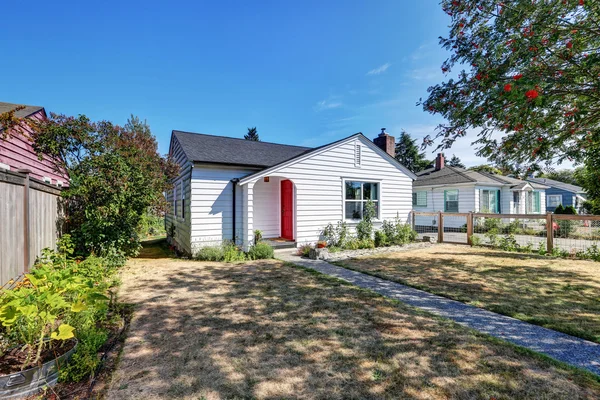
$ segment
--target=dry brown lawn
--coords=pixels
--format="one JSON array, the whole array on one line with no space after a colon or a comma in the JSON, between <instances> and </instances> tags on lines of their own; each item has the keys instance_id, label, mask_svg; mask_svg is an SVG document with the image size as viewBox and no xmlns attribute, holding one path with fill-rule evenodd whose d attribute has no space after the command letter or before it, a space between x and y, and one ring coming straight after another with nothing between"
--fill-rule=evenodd
<instances>
[{"instance_id":1,"label":"dry brown lawn","mask_svg":"<svg viewBox=\"0 0 600 400\"><path fill-rule=\"evenodd\" d=\"M395 253L387 253L374 257L349 260L336 264L408 285L532 323L594 341L600 343L600 263L591 261L549 258L542 256L521 254L483 248L445 244L427 248Z\"/></svg>"},{"instance_id":2,"label":"dry brown lawn","mask_svg":"<svg viewBox=\"0 0 600 400\"><path fill-rule=\"evenodd\" d=\"M568 369L516 348L474 333L464 328L371 293L275 260L231 264L177 260L160 258L162 252L149 250L143 254L149 258L131 260L122 272L121 301L135 304L135 312L119 366L112 380L108 399L382 399L387 398L432 399L591 399L600 397L600 384L588 375Z\"/></svg>"}]
</instances>

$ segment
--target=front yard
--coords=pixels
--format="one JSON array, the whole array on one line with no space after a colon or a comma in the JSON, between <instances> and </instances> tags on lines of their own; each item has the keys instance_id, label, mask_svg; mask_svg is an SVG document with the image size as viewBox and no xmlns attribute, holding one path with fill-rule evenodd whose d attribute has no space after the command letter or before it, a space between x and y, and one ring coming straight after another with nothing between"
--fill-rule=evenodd
<instances>
[{"instance_id":1,"label":"front yard","mask_svg":"<svg viewBox=\"0 0 600 400\"><path fill-rule=\"evenodd\" d=\"M425 249L383 254L376 257L354 259L336 263L342 266L408 285L532 323L597 342L600 342L600 263L590 261L550 258L542 256L520 254L482 248L453 245L437 245Z\"/></svg>"},{"instance_id":2,"label":"front yard","mask_svg":"<svg viewBox=\"0 0 600 400\"><path fill-rule=\"evenodd\" d=\"M161 251L144 251L146 257L131 260L122 272L121 300L135 304L135 313L119 367L111 384L108 399L138 398L217 399L233 398L264 399L289 398L356 398L473 399L536 398L590 399L600 397L600 383L587 375L568 369L527 352L475 333L451 322L439 319L404 305L329 278L274 260L232 264L189 261L161 258Z\"/></svg>"}]
</instances>

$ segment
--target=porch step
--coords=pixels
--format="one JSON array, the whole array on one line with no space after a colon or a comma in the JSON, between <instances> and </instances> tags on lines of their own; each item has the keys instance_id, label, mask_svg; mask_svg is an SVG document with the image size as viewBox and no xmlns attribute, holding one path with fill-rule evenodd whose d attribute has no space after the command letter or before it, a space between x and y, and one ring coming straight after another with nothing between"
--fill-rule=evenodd
<instances>
[{"instance_id":1,"label":"porch step","mask_svg":"<svg viewBox=\"0 0 600 400\"><path fill-rule=\"evenodd\" d=\"M287 249L296 248L297 246L296 242L294 241L287 241L277 240L263 239L262 241L268 244L274 248L275 249Z\"/></svg>"}]
</instances>

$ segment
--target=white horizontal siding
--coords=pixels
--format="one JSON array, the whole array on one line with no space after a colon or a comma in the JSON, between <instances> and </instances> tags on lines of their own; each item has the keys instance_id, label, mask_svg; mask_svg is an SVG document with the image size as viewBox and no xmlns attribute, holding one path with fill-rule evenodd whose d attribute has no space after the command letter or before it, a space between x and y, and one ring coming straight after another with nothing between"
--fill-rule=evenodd
<instances>
[{"instance_id":1,"label":"white horizontal siding","mask_svg":"<svg viewBox=\"0 0 600 400\"><path fill-rule=\"evenodd\" d=\"M281 213L280 188L280 178L273 177L267 183L262 180L258 181L254 186L254 230L261 230L264 238L275 238L280 236L280 217Z\"/></svg>"},{"instance_id":2,"label":"white horizontal siding","mask_svg":"<svg viewBox=\"0 0 600 400\"><path fill-rule=\"evenodd\" d=\"M476 211L476 205L478 201L478 194L473 184L469 185L453 185L437 187L414 187L413 192L427 192L427 207L413 207L414 211L419 212L444 212L444 204L445 198L443 193L447 190L458 190L459 208L458 213L464 213ZM467 220L463 217L451 217L450 212L445 221L445 227L458 227L463 225ZM419 225L428 226L432 225L432 216L417 216L415 218L415 225Z\"/></svg>"},{"instance_id":3,"label":"white horizontal siding","mask_svg":"<svg viewBox=\"0 0 600 400\"><path fill-rule=\"evenodd\" d=\"M170 151L170 155L180 168L178 177L172 182L176 191L171 190L167 192L166 199L168 203L167 213L165 215L165 227L168 233L171 226L175 226L175 237L170 239L179 249L187 253L191 253L190 211L190 206L191 190L190 186L191 172L191 164L185 156L176 138L172 137ZM182 181L184 185L185 197L185 210L183 219L181 216L181 208L182 200L181 185ZM177 209L177 215L174 215L174 201L178 202ZM176 200L172 197L176 194Z\"/></svg>"},{"instance_id":4,"label":"white horizontal siding","mask_svg":"<svg viewBox=\"0 0 600 400\"><path fill-rule=\"evenodd\" d=\"M283 179L290 179L295 184L295 238L298 243L314 243L319 239L325 226L329 223L335 224L343 219L343 179L363 181L374 181L380 183L380 219L392 219L398 216L405 222L411 210L412 192L412 179L399 169L394 162L370 147L363 138L358 138L354 141L348 142L274 171L269 175ZM360 166L356 168L354 157L356 143L361 145L362 161ZM259 182L253 189L254 196L253 203L256 208ZM258 220L257 216L249 215L249 219L256 224Z\"/></svg>"},{"instance_id":5,"label":"white horizontal siding","mask_svg":"<svg viewBox=\"0 0 600 400\"><path fill-rule=\"evenodd\" d=\"M190 206L191 228L191 249L194 253L198 248L209 245L219 245L224 240L230 240L234 239L233 230L233 191L231 179L240 178L256 171L255 169L196 164L192 170L191 177L191 195ZM236 194L236 223L235 236L239 238L242 234L243 212L242 190L238 186Z\"/></svg>"}]
</instances>

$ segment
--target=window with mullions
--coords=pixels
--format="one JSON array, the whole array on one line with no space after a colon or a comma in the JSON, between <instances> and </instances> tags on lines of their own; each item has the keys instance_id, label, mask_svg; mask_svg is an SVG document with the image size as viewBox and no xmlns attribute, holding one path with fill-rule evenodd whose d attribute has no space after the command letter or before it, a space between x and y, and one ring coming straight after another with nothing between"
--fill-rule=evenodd
<instances>
[{"instance_id":1,"label":"window with mullions","mask_svg":"<svg viewBox=\"0 0 600 400\"><path fill-rule=\"evenodd\" d=\"M377 183L356 181L345 181L345 193L344 210L346 219L351 219L358 220L362 219L366 203L370 200L374 203L375 209L375 217L378 218L379 212L379 184Z\"/></svg>"},{"instance_id":2,"label":"window with mullions","mask_svg":"<svg viewBox=\"0 0 600 400\"><path fill-rule=\"evenodd\" d=\"M444 193L444 211L447 212L454 212L458 213L459 209L458 197L459 195L459 190L445 190Z\"/></svg>"}]
</instances>

